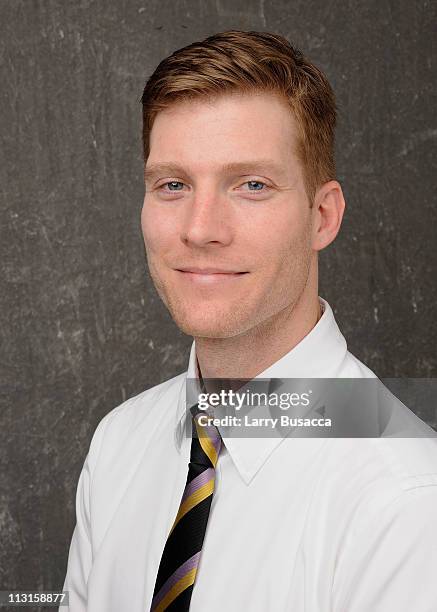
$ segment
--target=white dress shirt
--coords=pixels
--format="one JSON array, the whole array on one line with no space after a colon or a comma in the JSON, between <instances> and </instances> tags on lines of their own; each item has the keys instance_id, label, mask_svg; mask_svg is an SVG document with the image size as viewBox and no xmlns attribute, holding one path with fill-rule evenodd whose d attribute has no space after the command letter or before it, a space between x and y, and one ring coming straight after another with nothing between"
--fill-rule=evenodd
<instances>
[{"instance_id":1,"label":"white dress shirt","mask_svg":"<svg viewBox=\"0 0 437 612\"><path fill-rule=\"evenodd\" d=\"M437 440L430 438L297 439L265 437L261 438L226 438L217 464L215 490L190 607L191 612L437 612ZM129 399L105 416L97 426L78 483L76 499L77 522L71 543L64 589L69 591L70 612L149 612L157 571L167 536L177 512L186 481L191 441L184 433L186 379L196 377L195 343L192 344L188 371ZM370 378L376 375L348 351L329 304L319 297L325 312L306 338L258 377L281 377Z\"/></svg>"}]
</instances>

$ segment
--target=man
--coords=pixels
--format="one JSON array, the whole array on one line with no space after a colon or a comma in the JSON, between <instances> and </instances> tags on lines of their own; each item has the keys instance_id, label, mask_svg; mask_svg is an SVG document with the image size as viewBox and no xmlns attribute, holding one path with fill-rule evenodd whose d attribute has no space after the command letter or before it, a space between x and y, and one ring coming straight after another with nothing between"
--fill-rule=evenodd
<instances>
[{"instance_id":1,"label":"man","mask_svg":"<svg viewBox=\"0 0 437 612\"><path fill-rule=\"evenodd\" d=\"M225 437L219 425L199 426L198 410L186 403L187 379L197 379L199 387L211 379L375 378L375 374L349 352L329 304L318 296L318 253L336 238L346 206L340 184L336 181L333 154L335 107L333 92L324 75L282 37L266 33L232 31L220 33L178 51L161 63L147 83L143 94L145 175L146 190L141 221L150 272L158 292L179 327L194 338L187 372L129 399L109 413L97 426L79 481L77 495L77 523L72 540L65 584L72 612L143 612L147 610L314 612L430 612L437 609L437 447L434 439L340 439L285 437ZM199 437L184 434L188 422L194 425Z\"/></svg>"}]
</instances>

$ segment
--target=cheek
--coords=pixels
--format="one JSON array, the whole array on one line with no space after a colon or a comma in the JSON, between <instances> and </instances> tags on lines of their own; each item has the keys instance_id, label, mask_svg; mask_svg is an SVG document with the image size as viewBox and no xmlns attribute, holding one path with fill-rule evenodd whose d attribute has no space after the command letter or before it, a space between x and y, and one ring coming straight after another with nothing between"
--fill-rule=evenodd
<instances>
[{"instance_id":1,"label":"cheek","mask_svg":"<svg viewBox=\"0 0 437 612\"><path fill-rule=\"evenodd\" d=\"M151 235L150 228L151 224L150 213L149 208L145 199L143 205L141 212L141 227L144 240L146 247L150 239Z\"/></svg>"},{"instance_id":2,"label":"cheek","mask_svg":"<svg viewBox=\"0 0 437 612\"><path fill-rule=\"evenodd\" d=\"M252 223L246 234L246 249L253 250L256 245L257 258L263 268L280 267L284 260L294 259L297 255L301 255L309 240L309 216L302 210L287 202L278 210L274 211L264 219L258 219L256 223Z\"/></svg>"},{"instance_id":3,"label":"cheek","mask_svg":"<svg viewBox=\"0 0 437 612\"><path fill-rule=\"evenodd\" d=\"M147 253L151 253L161 255L168 251L172 245L176 244L177 234L175 230L176 224L172 220L170 216L161 214L151 205L144 203L141 215L141 226L145 245Z\"/></svg>"}]
</instances>

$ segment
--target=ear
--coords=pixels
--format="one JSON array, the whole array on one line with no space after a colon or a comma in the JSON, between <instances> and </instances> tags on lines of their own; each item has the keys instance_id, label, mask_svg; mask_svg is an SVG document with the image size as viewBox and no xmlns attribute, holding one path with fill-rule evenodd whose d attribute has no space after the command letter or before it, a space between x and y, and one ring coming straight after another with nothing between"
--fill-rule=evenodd
<instances>
[{"instance_id":1,"label":"ear","mask_svg":"<svg viewBox=\"0 0 437 612\"><path fill-rule=\"evenodd\" d=\"M320 186L315 196L313 207L313 225L312 248L317 251L321 250L330 244L336 237L339 231L345 208L345 202L341 186L338 181L332 180Z\"/></svg>"}]
</instances>

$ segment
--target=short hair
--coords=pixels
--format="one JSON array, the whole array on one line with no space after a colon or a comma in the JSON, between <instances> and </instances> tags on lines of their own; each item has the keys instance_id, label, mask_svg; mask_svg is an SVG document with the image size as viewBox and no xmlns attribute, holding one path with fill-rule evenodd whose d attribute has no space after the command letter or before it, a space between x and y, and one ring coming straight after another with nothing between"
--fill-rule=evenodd
<instances>
[{"instance_id":1,"label":"short hair","mask_svg":"<svg viewBox=\"0 0 437 612\"><path fill-rule=\"evenodd\" d=\"M156 115L161 111L178 102L206 98L213 99L228 93L268 92L277 94L285 100L294 115L298 131L295 153L302 166L305 188L311 207L317 190L323 183L335 178L334 137L336 118L336 106L334 93L326 76L283 36L265 32L231 30L218 33L183 47L161 61L146 83L141 100L143 107L143 155L146 164L150 151L150 134Z\"/></svg>"}]
</instances>

